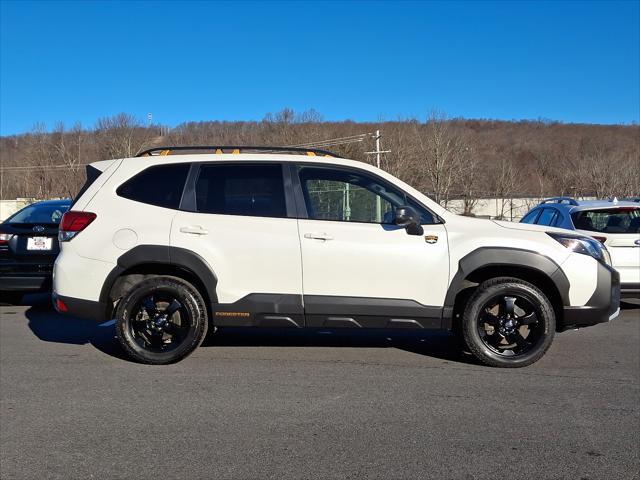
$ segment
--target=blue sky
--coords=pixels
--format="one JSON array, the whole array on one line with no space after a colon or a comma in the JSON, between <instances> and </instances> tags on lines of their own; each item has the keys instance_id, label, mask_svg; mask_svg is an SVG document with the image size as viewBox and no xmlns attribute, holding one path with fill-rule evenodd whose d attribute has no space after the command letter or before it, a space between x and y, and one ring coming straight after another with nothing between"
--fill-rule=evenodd
<instances>
[{"instance_id":1,"label":"blue sky","mask_svg":"<svg viewBox=\"0 0 640 480\"><path fill-rule=\"evenodd\" d=\"M5 135L28 131L38 121L52 128L57 121L93 126L97 118L127 111L143 119L151 111L156 122L173 126L184 121L256 119L287 106L297 111L314 108L328 120L352 119L358 121L415 117L422 119L435 108L453 117L509 119L546 119L585 123L627 123L640 121L640 1L608 2L234 2L17 2L2 0L0 23L0 134Z\"/></svg>"}]
</instances>

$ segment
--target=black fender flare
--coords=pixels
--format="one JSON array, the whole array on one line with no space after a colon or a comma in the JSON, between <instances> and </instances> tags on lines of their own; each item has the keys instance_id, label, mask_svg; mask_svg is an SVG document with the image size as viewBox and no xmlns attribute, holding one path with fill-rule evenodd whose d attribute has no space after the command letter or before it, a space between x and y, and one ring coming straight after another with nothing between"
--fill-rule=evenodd
<instances>
[{"instance_id":1,"label":"black fender flare","mask_svg":"<svg viewBox=\"0 0 640 480\"><path fill-rule=\"evenodd\" d=\"M569 281L559 265L550 258L534 251L508 247L481 247L465 255L459 262L458 269L449 286L445 299L445 308L452 312L456 296L461 290L464 282L474 271L487 267L523 267L535 270L550 279L558 290L564 306L569 305Z\"/></svg>"},{"instance_id":2,"label":"black fender flare","mask_svg":"<svg viewBox=\"0 0 640 480\"><path fill-rule=\"evenodd\" d=\"M126 252L118 258L117 264L108 275L101 290L99 302L105 304L109 304L109 294L119 276L124 272L137 266L147 264L168 265L186 270L199 279L204 287L211 303L217 303L217 297L216 288L218 280L216 275L208 263L199 255L193 251L177 247L157 245L139 245Z\"/></svg>"}]
</instances>

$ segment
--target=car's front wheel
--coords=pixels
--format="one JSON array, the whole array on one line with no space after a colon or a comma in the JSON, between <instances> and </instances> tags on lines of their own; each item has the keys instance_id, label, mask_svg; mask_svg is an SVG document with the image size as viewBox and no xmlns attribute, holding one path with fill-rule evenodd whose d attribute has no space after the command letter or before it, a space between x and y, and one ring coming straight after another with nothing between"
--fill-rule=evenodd
<instances>
[{"instance_id":1,"label":"car's front wheel","mask_svg":"<svg viewBox=\"0 0 640 480\"><path fill-rule=\"evenodd\" d=\"M196 288L180 278L165 276L157 276L143 281L128 291L120 301L116 310L116 330L119 341L126 352L137 361L150 364L167 364L181 360L195 350L205 338L208 324L207 311L202 297Z\"/></svg>"},{"instance_id":2,"label":"car's front wheel","mask_svg":"<svg viewBox=\"0 0 640 480\"><path fill-rule=\"evenodd\" d=\"M549 300L542 291L530 283L516 278L501 277L488 280L479 285L475 292L469 299L464 311L462 327L465 342L472 353L482 362L488 365L498 367L522 367L534 363L544 355L552 343L555 331L555 313Z\"/></svg>"}]
</instances>

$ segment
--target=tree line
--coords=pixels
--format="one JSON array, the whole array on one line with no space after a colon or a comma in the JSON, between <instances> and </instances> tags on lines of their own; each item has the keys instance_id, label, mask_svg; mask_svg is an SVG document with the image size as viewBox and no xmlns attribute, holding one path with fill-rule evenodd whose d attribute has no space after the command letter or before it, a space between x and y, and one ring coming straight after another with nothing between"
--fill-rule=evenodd
<instances>
[{"instance_id":1,"label":"tree line","mask_svg":"<svg viewBox=\"0 0 640 480\"><path fill-rule=\"evenodd\" d=\"M463 200L464 212L471 215L479 198L544 197L562 195L599 198L639 196L640 190L640 125L598 125L568 124L546 121L499 121L449 118L435 111L426 118L378 122L325 122L320 114L312 110L299 113L285 109L265 116L262 121L209 121L184 123L174 128L145 124L140 119L125 113L100 119L93 128L84 128L79 124L69 127L61 123L49 130L39 123L27 134L0 137L0 198L7 199L21 197L47 198L74 196L84 181L84 165L93 161L134 156L140 149L168 145L267 145L290 146L350 137L329 148L341 156L375 164L375 155L366 153L376 149L372 135L356 136L381 130L382 150L390 150L381 157L382 168L424 192L443 205L454 199Z\"/></svg>"}]
</instances>

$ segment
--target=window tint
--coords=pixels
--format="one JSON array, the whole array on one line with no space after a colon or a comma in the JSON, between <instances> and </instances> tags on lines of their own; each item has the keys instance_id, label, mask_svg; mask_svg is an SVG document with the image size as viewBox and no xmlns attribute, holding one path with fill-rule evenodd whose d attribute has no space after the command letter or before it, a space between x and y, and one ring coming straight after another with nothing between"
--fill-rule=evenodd
<instances>
[{"instance_id":1,"label":"window tint","mask_svg":"<svg viewBox=\"0 0 640 480\"><path fill-rule=\"evenodd\" d=\"M287 217L281 164L275 164L209 164L201 166L196 186L196 204L198 212L217 214L270 217Z\"/></svg>"},{"instance_id":2,"label":"window tint","mask_svg":"<svg viewBox=\"0 0 640 480\"><path fill-rule=\"evenodd\" d=\"M317 167L300 167L299 173L307 208L307 213L310 219L385 224L394 224L396 207L406 205L414 207L421 215L423 224L434 223L433 215L427 210L402 192L387 184L367 175L345 170Z\"/></svg>"},{"instance_id":3,"label":"window tint","mask_svg":"<svg viewBox=\"0 0 640 480\"><path fill-rule=\"evenodd\" d=\"M604 209L580 211L571 214L574 225L577 229L605 233L640 233L640 208L626 208Z\"/></svg>"},{"instance_id":4,"label":"window tint","mask_svg":"<svg viewBox=\"0 0 640 480\"><path fill-rule=\"evenodd\" d=\"M536 219L540 212L541 211L537 209L532 211L528 213L522 218L521 223L525 223L534 224L536 220Z\"/></svg>"},{"instance_id":5,"label":"window tint","mask_svg":"<svg viewBox=\"0 0 640 480\"><path fill-rule=\"evenodd\" d=\"M177 209L179 206L185 182L191 164L181 163L182 164L162 165L151 167L137 174L117 189L117 194L122 197L136 201L153 205L168 208Z\"/></svg>"},{"instance_id":6,"label":"window tint","mask_svg":"<svg viewBox=\"0 0 640 480\"><path fill-rule=\"evenodd\" d=\"M37 205L38 204L25 207L6 220L7 223L36 223L59 224L62 216L69 208L69 204L53 204Z\"/></svg>"},{"instance_id":7,"label":"window tint","mask_svg":"<svg viewBox=\"0 0 640 480\"><path fill-rule=\"evenodd\" d=\"M548 208L544 208L537 221L537 224L542 225L550 226L554 220L556 216L556 212L554 209Z\"/></svg>"},{"instance_id":8,"label":"window tint","mask_svg":"<svg viewBox=\"0 0 640 480\"><path fill-rule=\"evenodd\" d=\"M562 227L562 223L564 218L562 214L558 211L556 211L556 215L553 221L553 223L552 225L556 227Z\"/></svg>"}]
</instances>

